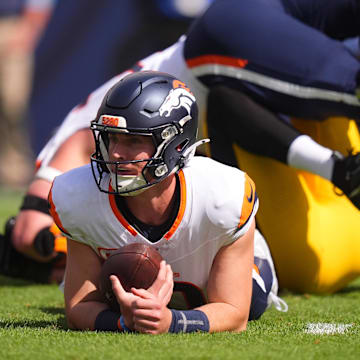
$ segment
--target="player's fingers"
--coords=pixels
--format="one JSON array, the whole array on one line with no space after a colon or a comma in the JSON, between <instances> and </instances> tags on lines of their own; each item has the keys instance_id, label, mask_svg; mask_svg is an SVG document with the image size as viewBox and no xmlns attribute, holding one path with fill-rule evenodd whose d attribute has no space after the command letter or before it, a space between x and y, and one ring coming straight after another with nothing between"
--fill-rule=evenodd
<instances>
[{"instance_id":1,"label":"player's fingers","mask_svg":"<svg viewBox=\"0 0 360 360\"><path fill-rule=\"evenodd\" d=\"M111 274L110 279L112 286L113 291L115 295L118 300L122 300L126 295L126 291L123 288L120 281L117 276Z\"/></svg>"},{"instance_id":2,"label":"player's fingers","mask_svg":"<svg viewBox=\"0 0 360 360\"><path fill-rule=\"evenodd\" d=\"M159 326L160 320L159 316L152 311L143 311L141 314L133 316L134 325L134 329L139 332L144 333L158 333Z\"/></svg>"},{"instance_id":3,"label":"player's fingers","mask_svg":"<svg viewBox=\"0 0 360 360\"><path fill-rule=\"evenodd\" d=\"M160 264L159 272L158 273L157 277L154 282L148 290L150 292L153 294L157 294L159 290L166 278L166 271L167 273L166 267L166 263L163 259Z\"/></svg>"},{"instance_id":4,"label":"player's fingers","mask_svg":"<svg viewBox=\"0 0 360 360\"><path fill-rule=\"evenodd\" d=\"M132 304L132 309L133 313L143 310L158 311L160 311L163 305L163 301L162 300L155 297L150 298L146 299L142 298L143 297L136 296Z\"/></svg>"},{"instance_id":5,"label":"player's fingers","mask_svg":"<svg viewBox=\"0 0 360 360\"><path fill-rule=\"evenodd\" d=\"M146 299L153 299L154 297L154 295L147 290L143 289L131 288L131 292L135 295L141 298Z\"/></svg>"},{"instance_id":6,"label":"player's fingers","mask_svg":"<svg viewBox=\"0 0 360 360\"><path fill-rule=\"evenodd\" d=\"M174 287L173 278L173 274L170 265L167 265L167 272L166 281L164 282L159 290L158 294L158 298L160 299L167 304L170 300L173 292L173 285Z\"/></svg>"},{"instance_id":7,"label":"player's fingers","mask_svg":"<svg viewBox=\"0 0 360 360\"><path fill-rule=\"evenodd\" d=\"M143 333L158 334L162 333L167 332L170 324L169 321L171 321L168 315L172 316L170 310L165 308L160 309L150 310L139 309L134 312L133 316L134 324L134 328L138 331Z\"/></svg>"},{"instance_id":8,"label":"player's fingers","mask_svg":"<svg viewBox=\"0 0 360 360\"><path fill-rule=\"evenodd\" d=\"M166 276L166 265L167 265L165 260L162 260L160 264L159 273L158 271L157 279L162 280L164 280Z\"/></svg>"},{"instance_id":9,"label":"player's fingers","mask_svg":"<svg viewBox=\"0 0 360 360\"><path fill-rule=\"evenodd\" d=\"M142 323L138 322L140 323L134 323L134 330L140 333L145 334L156 334L156 326L151 322L146 322Z\"/></svg>"},{"instance_id":10,"label":"player's fingers","mask_svg":"<svg viewBox=\"0 0 360 360\"><path fill-rule=\"evenodd\" d=\"M160 312L159 310L149 309L136 309L133 313L133 317L134 323L137 322L137 323L145 321L150 321L155 322L160 320Z\"/></svg>"},{"instance_id":11,"label":"player's fingers","mask_svg":"<svg viewBox=\"0 0 360 360\"><path fill-rule=\"evenodd\" d=\"M173 293L173 287L168 285L162 289L161 294L161 298L159 293L159 302L160 300L162 304L166 306L168 305L172 297Z\"/></svg>"},{"instance_id":12,"label":"player's fingers","mask_svg":"<svg viewBox=\"0 0 360 360\"><path fill-rule=\"evenodd\" d=\"M141 321L134 321L134 329L139 332L142 333L152 333L152 331L155 331L157 327L152 321L147 321L143 320Z\"/></svg>"},{"instance_id":13,"label":"player's fingers","mask_svg":"<svg viewBox=\"0 0 360 360\"><path fill-rule=\"evenodd\" d=\"M166 266L166 279L164 279L168 282L174 283L173 282L173 272L171 267L168 263Z\"/></svg>"}]
</instances>

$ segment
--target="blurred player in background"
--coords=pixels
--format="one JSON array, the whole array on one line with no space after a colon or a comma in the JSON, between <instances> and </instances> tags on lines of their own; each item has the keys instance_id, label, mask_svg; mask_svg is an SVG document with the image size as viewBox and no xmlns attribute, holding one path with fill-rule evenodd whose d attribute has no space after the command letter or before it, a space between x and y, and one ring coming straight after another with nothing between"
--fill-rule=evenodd
<instances>
[{"instance_id":1,"label":"blurred player in background","mask_svg":"<svg viewBox=\"0 0 360 360\"><path fill-rule=\"evenodd\" d=\"M255 216L258 206L255 184L245 173L233 167L226 166L206 157L193 157L196 147L202 144L203 140L196 142L198 128L196 99L185 83L165 73L150 71L131 74L119 81L106 93L96 117L91 126L96 143L96 152L91 158L91 164L73 170L55 178L49 197L52 216L58 226L68 238L68 253L64 288L67 322L72 329L112 331L135 331L154 334L205 331L245 331L248 319L258 319L272 303L284 311L287 305L277 297L277 280L269 249L259 232L255 234ZM149 290L137 289L126 293L116 275L111 278L114 289L122 314L109 309L98 288L102 263L112 251L135 242L154 246L166 262L161 263L158 277Z\"/></svg>"},{"instance_id":2,"label":"blurred player in background","mask_svg":"<svg viewBox=\"0 0 360 360\"><path fill-rule=\"evenodd\" d=\"M210 1L206 0L121 0L108 0L98 1L79 0L75 1L60 1L57 6L35 53L34 81L29 106L29 125L33 152L37 155L70 110L81 101L92 91L109 79L130 67L138 60L154 52L167 47L176 41L188 28L192 20L202 12Z\"/></svg>"},{"instance_id":3,"label":"blurred player in background","mask_svg":"<svg viewBox=\"0 0 360 360\"><path fill-rule=\"evenodd\" d=\"M32 79L34 49L51 15L55 0L1 0L0 5L0 119L2 140L0 144L0 185L14 187L19 187L27 185L32 175L33 170L30 146L28 139L28 125L25 120Z\"/></svg>"},{"instance_id":4,"label":"blurred player in background","mask_svg":"<svg viewBox=\"0 0 360 360\"><path fill-rule=\"evenodd\" d=\"M342 155L320 145L309 137L302 134L289 123L284 115L323 120L329 116L341 115L359 119L360 103L355 94L359 81L360 63L340 40L359 35L359 2L354 0L326 2L321 0L315 1L319 6L313 6L314 1L298 0L269 1L251 0L223 0L214 2L204 14L193 24L188 33L172 46L141 61L130 70L112 79L90 95L88 99L71 111L56 134L49 142L38 157L38 172L29 188L12 234L12 242L17 250L36 259L46 259L39 249L48 248L47 256L52 255L53 238L44 236L44 230L52 224L47 208L46 198L54 177L67 170L87 163L94 146L92 135L88 129L89 122L95 118L96 112L106 91L124 76L134 71L159 70L172 74L188 84L196 96L200 110L200 134L206 132L210 135L212 156L228 164L237 165L230 145L234 142L254 153L274 158L291 166L307 170L330 180L346 194L355 206L359 207L360 155Z\"/></svg>"}]
</instances>

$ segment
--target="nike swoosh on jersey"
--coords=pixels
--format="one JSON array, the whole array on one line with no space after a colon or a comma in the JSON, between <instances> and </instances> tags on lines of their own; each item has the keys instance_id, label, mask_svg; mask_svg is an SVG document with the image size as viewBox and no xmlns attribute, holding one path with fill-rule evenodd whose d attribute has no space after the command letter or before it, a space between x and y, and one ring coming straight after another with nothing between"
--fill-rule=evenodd
<instances>
[{"instance_id":1,"label":"nike swoosh on jersey","mask_svg":"<svg viewBox=\"0 0 360 360\"><path fill-rule=\"evenodd\" d=\"M256 190L255 184L251 178L245 173L245 180L244 187L243 202L241 214L240 219L238 226L238 229L241 229L252 217L253 212L255 204L257 199Z\"/></svg>"},{"instance_id":2,"label":"nike swoosh on jersey","mask_svg":"<svg viewBox=\"0 0 360 360\"><path fill-rule=\"evenodd\" d=\"M250 183L251 192L250 196L247 196L247 199L249 203L251 203L253 199L253 188L251 184Z\"/></svg>"}]
</instances>

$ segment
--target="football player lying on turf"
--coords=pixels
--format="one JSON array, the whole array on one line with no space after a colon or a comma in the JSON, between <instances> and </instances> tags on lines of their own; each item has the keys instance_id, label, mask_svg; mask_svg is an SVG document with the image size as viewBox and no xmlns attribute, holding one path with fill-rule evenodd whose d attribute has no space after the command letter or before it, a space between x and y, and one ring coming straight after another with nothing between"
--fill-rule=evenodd
<instances>
[{"instance_id":1,"label":"football player lying on turf","mask_svg":"<svg viewBox=\"0 0 360 360\"><path fill-rule=\"evenodd\" d=\"M360 2L353 0L335 0L330 3L326 0L309 1L305 0L242 0L223 0L214 2L189 30L188 34L166 50L156 53L141 61L130 71L156 70L167 72L185 81L194 93L199 104L200 132L206 122L211 140L211 156L222 162L236 165L232 148L234 142L250 152L273 158L287 164L319 175L331 181L345 193L356 207L360 207L360 154L344 156L320 145L285 121L280 114L321 120L331 116L344 116L360 119L360 104L354 93L359 84L360 63L339 40L359 35L358 17ZM74 109L38 157L39 169L28 191L12 232L8 231L6 237L7 247L38 260L47 261L53 258L54 239L46 229L53 223L47 212L46 200L53 178L62 172L87 163L94 146L89 126L107 90L129 71L112 79L90 95L87 101ZM8 261L5 268L0 262L0 271L10 276L18 272L19 261ZM49 277L45 270L43 279Z\"/></svg>"},{"instance_id":2,"label":"football player lying on turf","mask_svg":"<svg viewBox=\"0 0 360 360\"><path fill-rule=\"evenodd\" d=\"M188 87L181 81L165 73L148 71L130 74L116 84L106 93L96 118L91 125L96 143L96 152L91 158L91 164L70 171L55 178L49 195L50 211L57 225L69 239L64 289L67 321L71 328L113 331L135 331L154 334L169 332L218 331L240 331L246 329L248 319L258 319L272 302L280 309L286 309L286 305L277 296L277 280L269 249L263 237L255 229L255 215L259 205L253 181L243 172L205 157L194 157L195 148L205 141L196 141L198 124L196 99ZM121 315L109 309L99 290L101 267L104 259L122 246L135 242L154 246L164 258L157 278L149 290L135 288L126 293L117 277L111 276L114 292L120 305ZM189 310L174 310L180 306Z\"/></svg>"}]
</instances>

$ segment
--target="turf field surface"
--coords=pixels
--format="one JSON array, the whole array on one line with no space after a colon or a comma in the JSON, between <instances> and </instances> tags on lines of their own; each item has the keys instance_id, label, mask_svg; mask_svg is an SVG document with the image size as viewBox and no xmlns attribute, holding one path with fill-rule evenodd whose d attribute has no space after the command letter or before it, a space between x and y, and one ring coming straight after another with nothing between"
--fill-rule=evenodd
<instances>
[{"instance_id":1,"label":"turf field surface","mask_svg":"<svg viewBox=\"0 0 360 360\"><path fill-rule=\"evenodd\" d=\"M237 359L360 359L360 278L337 294L327 296L303 295L294 294L284 291L281 296L289 304L289 312L281 313L272 308L265 313L260 320L249 323L247 331L239 334L224 333L214 334L166 334L158 336L131 334L85 332L68 330L65 322L63 295L56 285L36 285L23 281L0 276L0 359L107 359L135 360L140 359L222 359L226 360ZM22 192L0 189L0 225L1 233L6 219L17 212L21 201Z\"/></svg>"}]
</instances>

